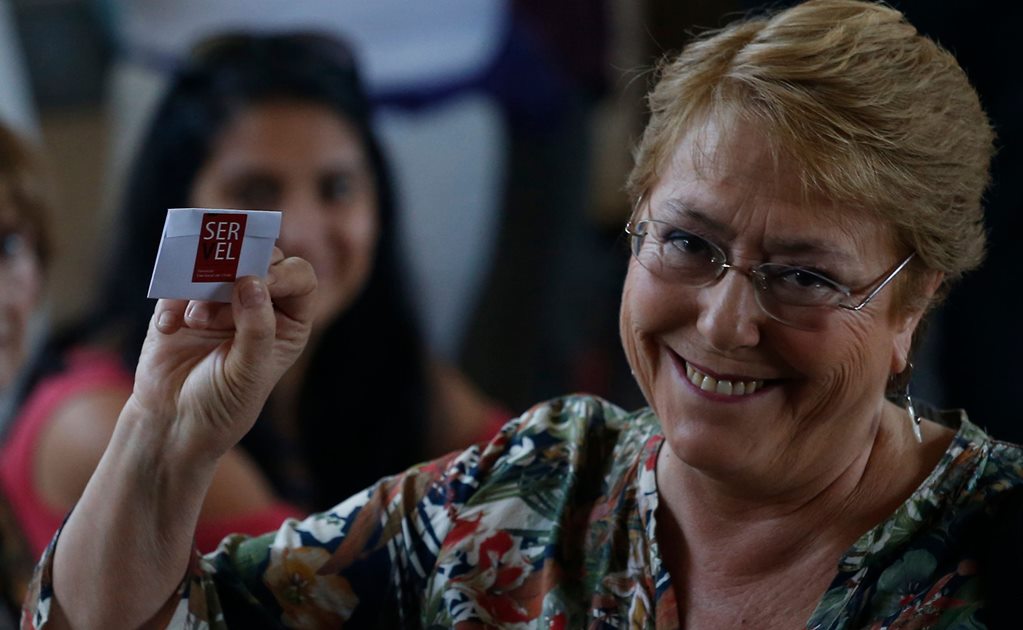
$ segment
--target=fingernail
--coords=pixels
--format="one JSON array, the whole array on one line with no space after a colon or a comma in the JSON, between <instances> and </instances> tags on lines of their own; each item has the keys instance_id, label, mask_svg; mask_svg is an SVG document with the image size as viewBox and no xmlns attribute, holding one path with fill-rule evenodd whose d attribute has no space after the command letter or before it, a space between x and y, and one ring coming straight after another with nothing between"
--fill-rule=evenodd
<instances>
[{"instance_id":1,"label":"fingernail","mask_svg":"<svg viewBox=\"0 0 1023 630\"><path fill-rule=\"evenodd\" d=\"M265 301L266 293L258 280L252 280L241 287L241 294L240 296L242 305L246 307L252 307L260 305Z\"/></svg>"},{"instance_id":2,"label":"fingernail","mask_svg":"<svg viewBox=\"0 0 1023 630\"><path fill-rule=\"evenodd\" d=\"M158 318L157 323L158 328L164 329L172 327L174 323L174 317L172 313L168 311L165 311L160 314Z\"/></svg>"},{"instance_id":3,"label":"fingernail","mask_svg":"<svg viewBox=\"0 0 1023 630\"><path fill-rule=\"evenodd\" d=\"M186 315L190 319L196 322L206 322L209 318L209 311L207 305L201 302L196 302L189 305Z\"/></svg>"},{"instance_id":4,"label":"fingernail","mask_svg":"<svg viewBox=\"0 0 1023 630\"><path fill-rule=\"evenodd\" d=\"M265 282L266 285L269 286L275 283L277 279L276 278L275 274L271 272L269 272L266 277Z\"/></svg>"}]
</instances>

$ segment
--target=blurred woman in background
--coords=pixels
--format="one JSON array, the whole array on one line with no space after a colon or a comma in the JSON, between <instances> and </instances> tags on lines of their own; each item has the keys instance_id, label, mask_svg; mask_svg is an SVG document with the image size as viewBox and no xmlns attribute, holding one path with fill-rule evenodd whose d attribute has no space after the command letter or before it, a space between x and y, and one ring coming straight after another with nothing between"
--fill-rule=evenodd
<instances>
[{"instance_id":1,"label":"blurred woman in background","mask_svg":"<svg viewBox=\"0 0 1023 630\"><path fill-rule=\"evenodd\" d=\"M252 35L232 33L203 42L178 74L155 115L134 166L118 228L121 236L96 312L83 325L55 340L36 370L34 391L25 401L16 428L24 437L7 448L33 454L19 469L2 471L8 481L32 488L31 498L16 507L38 553L82 491L102 452L132 385L132 376L152 310L146 291L167 208L188 206L284 210L280 246L311 261L319 282L312 343L274 391L255 430L224 458L205 506L197 539L201 549L211 549L227 532L256 532L277 526L284 517L329 506L333 499L365 487L380 476L420 460L489 436L503 417L452 369L429 359L407 291L402 247L395 230L395 206L387 166L371 126L371 113L351 52L339 41L315 34ZM382 425L377 411L383 398L392 412Z\"/></svg>"}]
</instances>

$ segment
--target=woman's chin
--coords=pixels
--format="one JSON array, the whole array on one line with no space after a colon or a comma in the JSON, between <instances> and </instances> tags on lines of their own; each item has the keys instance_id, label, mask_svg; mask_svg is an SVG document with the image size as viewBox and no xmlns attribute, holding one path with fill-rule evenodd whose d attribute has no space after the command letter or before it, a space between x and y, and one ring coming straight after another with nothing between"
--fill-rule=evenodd
<instances>
[{"instance_id":1,"label":"woman's chin","mask_svg":"<svg viewBox=\"0 0 1023 630\"><path fill-rule=\"evenodd\" d=\"M747 437L734 435L725 430L699 430L677 429L671 432L665 431L666 447L670 449L672 456L688 467L713 476L735 473L749 466L752 452L755 446Z\"/></svg>"},{"instance_id":2,"label":"woman's chin","mask_svg":"<svg viewBox=\"0 0 1023 630\"><path fill-rule=\"evenodd\" d=\"M317 297L316 312L314 320L314 328L322 329L326 327L350 308L353 302L351 291L333 284L328 292L318 288L319 293Z\"/></svg>"},{"instance_id":3,"label":"woman's chin","mask_svg":"<svg viewBox=\"0 0 1023 630\"><path fill-rule=\"evenodd\" d=\"M694 409L689 405L675 405L675 413L667 412L659 416L666 442L665 448L670 449L670 454L677 462L714 478L728 478L749 473L757 468L758 454L771 450L767 445L772 439L771 432L762 430L768 425L751 423L749 418L758 417L762 421L766 415L740 414L730 414L731 406L714 410L718 413L708 413L707 409ZM776 448L785 448L782 444Z\"/></svg>"}]
</instances>

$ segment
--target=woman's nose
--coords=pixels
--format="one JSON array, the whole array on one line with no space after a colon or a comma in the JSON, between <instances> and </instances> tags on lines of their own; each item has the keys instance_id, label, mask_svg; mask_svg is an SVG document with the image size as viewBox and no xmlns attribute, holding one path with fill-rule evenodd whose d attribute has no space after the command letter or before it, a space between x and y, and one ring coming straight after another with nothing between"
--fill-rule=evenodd
<instances>
[{"instance_id":1,"label":"woman's nose","mask_svg":"<svg viewBox=\"0 0 1023 630\"><path fill-rule=\"evenodd\" d=\"M286 255L297 255L308 258L316 253L324 240L326 228L325 213L316 203L308 200L296 199L283 205L283 214L280 239L280 246Z\"/></svg>"},{"instance_id":2,"label":"woman's nose","mask_svg":"<svg viewBox=\"0 0 1023 630\"><path fill-rule=\"evenodd\" d=\"M755 289L749 278L740 271L731 268L717 282L701 289L698 297L699 305L699 318L697 324L697 329L715 349L725 352L744 347L754 347L759 343L760 329L765 315L756 300Z\"/></svg>"}]
</instances>

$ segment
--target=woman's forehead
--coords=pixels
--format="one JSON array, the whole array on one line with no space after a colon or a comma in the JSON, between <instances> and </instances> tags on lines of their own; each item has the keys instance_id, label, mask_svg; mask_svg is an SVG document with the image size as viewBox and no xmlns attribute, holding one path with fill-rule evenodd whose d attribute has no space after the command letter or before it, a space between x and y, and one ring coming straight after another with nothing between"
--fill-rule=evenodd
<instances>
[{"instance_id":1,"label":"woman's forehead","mask_svg":"<svg viewBox=\"0 0 1023 630\"><path fill-rule=\"evenodd\" d=\"M228 123L219 136L207 161L217 163L222 170L241 171L277 165L303 167L320 163L325 166L343 166L349 168L369 168L366 150L355 126L322 105L288 101L273 101L255 105L243 110Z\"/></svg>"},{"instance_id":2,"label":"woman's forehead","mask_svg":"<svg viewBox=\"0 0 1023 630\"><path fill-rule=\"evenodd\" d=\"M793 251L823 249L870 251L893 246L895 240L890 227L870 212L807 190L801 179L799 166L776 151L765 136L748 123L721 125L713 118L683 137L674 150L670 165L663 170L648 199L650 217L666 221L698 222L710 226L719 225L715 232L727 241L750 231L760 234L762 243L773 251Z\"/></svg>"},{"instance_id":3,"label":"woman's forehead","mask_svg":"<svg viewBox=\"0 0 1023 630\"><path fill-rule=\"evenodd\" d=\"M777 196L805 195L800 176L801 166L793 159L785 156L758 125L735 116L713 115L688 130L679 140L671 153L670 162L662 172L662 180L665 175L677 180L700 180L707 183L722 182L749 187Z\"/></svg>"}]
</instances>

